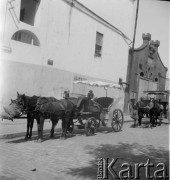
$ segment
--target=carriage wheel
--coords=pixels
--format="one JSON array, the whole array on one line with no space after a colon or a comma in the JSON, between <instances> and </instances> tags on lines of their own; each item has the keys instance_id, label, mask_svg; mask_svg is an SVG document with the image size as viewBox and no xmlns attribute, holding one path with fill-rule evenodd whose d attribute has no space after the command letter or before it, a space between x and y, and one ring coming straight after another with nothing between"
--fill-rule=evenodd
<instances>
[{"instance_id":1,"label":"carriage wheel","mask_svg":"<svg viewBox=\"0 0 170 180\"><path fill-rule=\"evenodd\" d=\"M85 126L85 130L86 136L88 136L93 135L96 130L99 126L99 122L98 124L99 121L95 119L97 118L91 117L90 117L86 122Z\"/></svg>"},{"instance_id":2,"label":"carriage wheel","mask_svg":"<svg viewBox=\"0 0 170 180\"><path fill-rule=\"evenodd\" d=\"M113 116L111 124L112 128L115 132L119 132L122 128L124 120L123 112L119 109L115 109L113 112Z\"/></svg>"}]
</instances>

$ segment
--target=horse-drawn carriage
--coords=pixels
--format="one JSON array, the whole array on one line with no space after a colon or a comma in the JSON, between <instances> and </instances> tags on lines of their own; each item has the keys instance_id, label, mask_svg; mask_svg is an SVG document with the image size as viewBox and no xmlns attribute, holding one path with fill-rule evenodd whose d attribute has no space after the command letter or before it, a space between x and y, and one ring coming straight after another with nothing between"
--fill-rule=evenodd
<instances>
[{"instance_id":1,"label":"horse-drawn carriage","mask_svg":"<svg viewBox=\"0 0 170 180\"><path fill-rule=\"evenodd\" d=\"M34 96L30 97L25 95L26 94L21 94L17 93L17 99L11 103L17 104L18 109L17 110L27 115L27 131L25 139L31 138L34 119L38 120L37 121L38 131L38 139L43 140L43 127L45 119L50 119L52 123L51 134L52 138L54 134L54 129L60 118L62 121L62 135L65 137L68 132L72 132L74 129L74 123L78 121L84 128L86 135L92 135L97 129L100 125L100 123L105 126L110 119L112 129L117 132L121 130L123 125L124 119L123 112L119 109L112 109L114 102L112 98L106 97L97 98L93 100L90 100L86 97L82 97L74 98L76 97L71 97L64 99L58 100L53 97L42 97ZM108 113L111 108L112 110L112 116L108 117Z\"/></svg>"},{"instance_id":2,"label":"horse-drawn carriage","mask_svg":"<svg viewBox=\"0 0 170 180\"><path fill-rule=\"evenodd\" d=\"M165 91L144 91L144 93L147 93L147 99L140 98L140 99L133 107L132 113L131 117L135 120L135 124L133 125L136 125L136 120L138 120L138 124L140 127L142 119L143 118L150 118L150 126L152 127L157 125L161 125L161 121L163 120L163 115L165 118L166 114L166 107L168 103L168 102L161 101L160 95L165 95L168 93ZM152 95L150 98L149 95ZM159 123L156 121L159 120Z\"/></svg>"},{"instance_id":3,"label":"horse-drawn carriage","mask_svg":"<svg viewBox=\"0 0 170 180\"><path fill-rule=\"evenodd\" d=\"M112 114L112 116L109 116L109 111L111 110L114 103L114 102L113 98L107 97L101 97L99 98L95 98L93 101L89 102L88 109L89 110L81 111L79 114L79 116L74 118L75 119L77 119L76 123L77 121L82 125L83 125L85 129L86 135L90 135L94 133L100 125L101 124L103 125L101 126L106 126L110 121L111 125L111 126L114 132L119 132L122 128L124 120L124 116L122 110L120 109L113 109ZM98 110L99 111L93 111L92 109L96 106ZM92 105L89 104L92 103ZM84 120L84 124L83 122Z\"/></svg>"},{"instance_id":4,"label":"horse-drawn carriage","mask_svg":"<svg viewBox=\"0 0 170 180\"><path fill-rule=\"evenodd\" d=\"M147 97L151 96L155 96L154 97L158 102L159 100L159 103L162 107L162 114L166 119L167 117L167 107L169 103L168 101L169 99L169 94L170 92L167 90L163 90L165 91L144 91L144 93L147 93Z\"/></svg>"}]
</instances>

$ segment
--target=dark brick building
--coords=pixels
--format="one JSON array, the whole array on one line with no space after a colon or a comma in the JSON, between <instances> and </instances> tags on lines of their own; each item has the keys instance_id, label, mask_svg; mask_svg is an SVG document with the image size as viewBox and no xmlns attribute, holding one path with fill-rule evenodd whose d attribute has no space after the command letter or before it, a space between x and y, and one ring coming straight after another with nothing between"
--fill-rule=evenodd
<instances>
[{"instance_id":1,"label":"dark brick building","mask_svg":"<svg viewBox=\"0 0 170 180\"><path fill-rule=\"evenodd\" d=\"M128 65L126 81L128 83L128 87L126 88L125 99L125 111L127 111L127 106L129 101L133 101L132 102L136 101L140 99L140 97L148 98L146 93L143 92L146 91L157 90L161 91L165 90L166 75L167 69L162 62L158 52L158 47L160 46L160 42L157 40L155 41L151 40L151 34L147 33L142 35L143 40L143 44L138 48L134 49L133 58L132 57L132 51L131 49L129 50Z\"/></svg>"}]
</instances>

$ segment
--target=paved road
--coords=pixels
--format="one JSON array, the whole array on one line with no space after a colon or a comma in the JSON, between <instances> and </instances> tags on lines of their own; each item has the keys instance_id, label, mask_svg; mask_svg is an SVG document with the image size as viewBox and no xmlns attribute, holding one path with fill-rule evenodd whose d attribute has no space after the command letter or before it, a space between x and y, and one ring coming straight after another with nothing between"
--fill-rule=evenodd
<instances>
[{"instance_id":1,"label":"paved road","mask_svg":"<svg viewBox=\"0 0 170 180\"><path fill-rule=\"evenodd\" d=\"M169 152L169 140L168 136L169 128L169 124L167 120L164 120L162 125L152 129L148 128L131 128L132 123L130 118L126 116L126 123L124 123L122 131L117 133L113 132L110 127L100 127L98 131L94 136L86 137L83 130L79 129L75 130L73 135L65 140L59 138L61 130L61 124L59 124L55 130L55 139L49 139L49 133L51 125L48 120L45 122L44 139L44 143L36 143L35 139L37 134L36 129L36 124L34 124L33 140L25 142L24 139L26 127L26 119L15 120L14 122L4 121L0 123L0 180L11 180L15 179L20 180L30 179L43 180L89 180L94 180L97 176L97 158L103 157L112 158L119 158L119 161L116 167L122 163L127 162L131 164L143 162L146 163L148 157L152 163L156 164L160 162L164 163L168 166ZM146 179L142 171L142 179ZM108 175L111 180L113 176ZM154 172L153 168L152 172Z\"/></svg>"}]
</instances>

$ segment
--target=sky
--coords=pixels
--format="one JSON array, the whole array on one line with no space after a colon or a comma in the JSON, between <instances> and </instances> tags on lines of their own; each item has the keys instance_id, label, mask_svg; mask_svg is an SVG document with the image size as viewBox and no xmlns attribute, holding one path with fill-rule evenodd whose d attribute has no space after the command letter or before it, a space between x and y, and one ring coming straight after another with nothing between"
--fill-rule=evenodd
<instances>
[{"instance_id":1,"label":"sky","mask_svg":"<svg viewBox=\"0 0 170 180\"><path fill-rule=\"evenodd\" d=\"M133 4L131 0L77 0L90 9L117 28L124 32L124 34L126 34L129 38L131 35L131 30L130 30L132 23Z\"/></svg>"},{"instance_id":2,"label":"sky","mask_svg":"<svg viewBox=\"0 0 170 180\"><path fill-rule=\"evenodd\" d=\"M170 69L169 65L170 57L170 48L169 43L170 43L169 39L170 31L170 6L170 2L166 1L150 0L140 0L139 3L139 8L138 19L137 30L135 47L139 47L140 46L142 42L142 38L141 37L142 33L150 33L151 35L151 39L154 40L158 40L160 41L160 45L158 49L159 54L162 61L164 65Z\"/></svg>"},{"instance_id":3,"label":"sky","mask_svg":"<svg viewBox=\"0 0 170 180\"><path fill-rule=\"evenodd\" d=\"M170 60L170 36L169 38L170 32L170 2L166 1L150 0L140 0L139 3L138 21L137 26L135 46L137 48L142 45L142 33L151 33L151 40L160 40L160 46L158 49L159 54L164 65L170 70L169 64ZM132 41L133 37L134 27L136 8L136 2L138 1L132 0L77 0L100 16L118 28L126 34ZM169 70L167 76L170 77Z\"/></svg>"}]
</instances>

